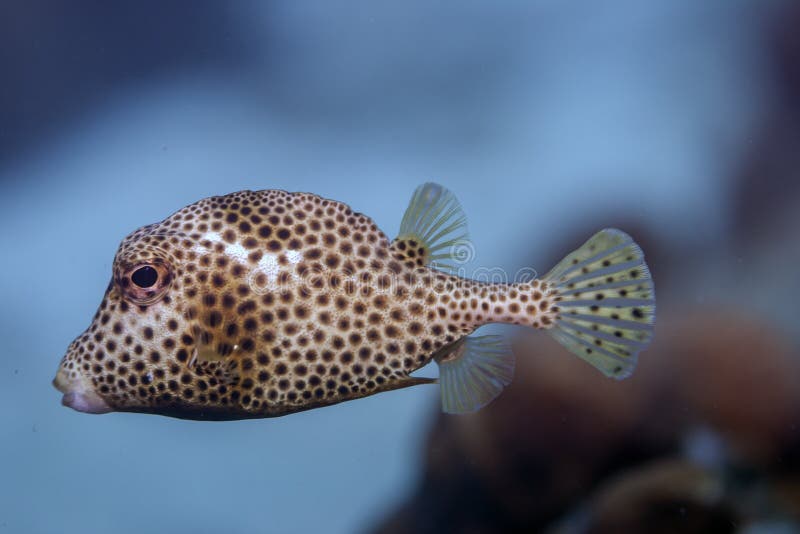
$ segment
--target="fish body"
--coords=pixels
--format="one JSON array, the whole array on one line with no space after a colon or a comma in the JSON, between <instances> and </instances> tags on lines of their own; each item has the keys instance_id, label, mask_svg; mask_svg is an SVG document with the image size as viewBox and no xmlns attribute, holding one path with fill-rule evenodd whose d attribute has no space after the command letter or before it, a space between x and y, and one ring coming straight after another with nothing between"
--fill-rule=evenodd
<instances>
[{"instance_id":1,"label":"fish body","mask_svg":"<svg viewBox=\"0 0 800 534\"><path fill-rule=\"evenodd\" d=\"M65 405L91 414L113 411L145 412L183 418L222 420L279 416L436 380L411 375L434 359L439 365L443 408L450 413L472 412L492 400L513 378L513 355L498 336L469 336L477 328L488 323L510 323L551 330L562 343L610 376L625 377L632 371L638 352L651 338L654 304L652 285L640 251L627 235L615 230L602 231L541 279L502 283L466 279L451 271L454 252L466 238L466 220L454 195L440 186L426 183L415 192L397 238L390 240L371 219L338 202L307 193L289 193L281 190L245 191L205 199L183 208L163 221L137 229L123 240L114 259L112 279L90 327L69 346L54 380Z\"/></svg>"}]
</instances>

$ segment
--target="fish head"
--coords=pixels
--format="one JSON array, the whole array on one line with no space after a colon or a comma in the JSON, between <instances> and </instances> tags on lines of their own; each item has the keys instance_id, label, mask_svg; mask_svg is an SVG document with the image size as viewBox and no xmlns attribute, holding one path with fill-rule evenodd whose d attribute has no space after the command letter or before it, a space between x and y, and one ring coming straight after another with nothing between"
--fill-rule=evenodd
<instances>
[{"instance_id":1,"label":"fish head","mask_svg":"<svg viewBox=\"0 0 800 534\"><path fill-rule=\"evenodd\" d=\"M112 277L98 310L88 328L71 343L61 361L53 384L63 395L62 404L85 413L105 413L113 411L156 412L182 409L174 403L179 391L186 389L188 364L194 345L196 302L202 292L198 287L197 264L197 243L196 232L184 232L188 227L182 224L177 229L176 220L183 223L179 212L163 222L140 228L125 238L120 245L113 263ZM212 263L210 257L203 261Z\"/></svg>"}]
</instances>

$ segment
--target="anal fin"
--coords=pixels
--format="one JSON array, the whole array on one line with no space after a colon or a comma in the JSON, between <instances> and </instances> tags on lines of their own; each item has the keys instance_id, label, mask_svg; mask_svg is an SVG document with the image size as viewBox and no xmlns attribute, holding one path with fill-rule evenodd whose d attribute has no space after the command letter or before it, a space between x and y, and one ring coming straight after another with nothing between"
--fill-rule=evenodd
<instances>
[{"instance_id":1,"label":"anal fin","mask_svg":"<svg viewBox=\"0 0 800 534\"><path fill-rule=\"evenodd\" d=\"M466 337L452 345L447 352L443 352L435 358L440 370L441 401L443 412L455 414L475 412L495 399L512 380L514 372L514 357L509 346L501 336L493 335Z\"/></svg>"}]
</instances>

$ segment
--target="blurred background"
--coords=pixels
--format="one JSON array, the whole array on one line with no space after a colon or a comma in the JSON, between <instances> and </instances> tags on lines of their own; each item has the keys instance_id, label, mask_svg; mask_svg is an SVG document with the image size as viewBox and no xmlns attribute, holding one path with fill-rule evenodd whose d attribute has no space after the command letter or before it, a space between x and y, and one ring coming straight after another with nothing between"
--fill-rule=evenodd
<instances>
[{"instance_id":1,"label":"blurred background","mask_svg":"<svg viewBox=\"0 0 800 534\"><path fill-rule=\"evenodd\" d=\"M546 532L550 533L681 532L800 533L800 324L797 320L800 252L800 4L787 0L442 2L215 2L211 0L144 2L6 0L0 3L0 271L5 304L0 310L4 346L0 360L0 532L381 532ZM111 259L122 236L203 197L247 188L309 191L346 202L393 236L414 187L432 179L455 191L469 216L477 266L545 271L599 228L619 225L642 243L655 279L659 308L655 340L631 380L611 382L540 334L496 328L514 339L518 361L515 382L495 403L473 416L440 416L437 387L418 387L273 420L209 423L130 414L88 416L64 408L50 382L67 344L88 325L110 277Z\"/></svg>"}]
</instances>

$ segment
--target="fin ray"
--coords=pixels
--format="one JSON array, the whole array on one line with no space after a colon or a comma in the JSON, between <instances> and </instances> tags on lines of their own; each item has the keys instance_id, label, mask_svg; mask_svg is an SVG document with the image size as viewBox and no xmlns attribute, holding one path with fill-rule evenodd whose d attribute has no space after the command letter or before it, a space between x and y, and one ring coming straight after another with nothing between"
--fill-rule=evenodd
<instances>
[{"instance_id":1,"label":"fin ray","mask_svg":"<svg viewBox=\"0 0 800 534\"><path fill-rule=\"evenodd\" d=\"M514 358L509 346L500 335L470 336L456 343L451 350L436 358L440 369L441 399L443 411L451 414L470 413L476 411L494 400L506 386L512 382L514 371Z\"/></svg>"},{"instance_id":2,"label":"fin ray","mask_svg":"<svg viewBox=\"0 0 800 534\"><path fill-rule=\"evenodd\" d=\"M448 272L453 272L456 268L456 247L468 241L467 220L459 202L453 193L439 184L426 183L416 189L402 220L398 237L393 241L393 247L404 242L419 244L423 258L421 263ZM420 265L419 256L404 257L409 253L398 251L404 260L412 264Z\"/></svg>"},{"instance_id":3,"label":"fin ray","mask_svg":"<svg viewBox=\"0 0 800 534\"><path fill-rule=\"evenodd\" d=\"M579 248L568 255L545 276L544 280L553 285L559 298L559 315L551 330L552 335L569 350L597 368L607 376L620 379L630 376L636 366L638 355L652 340L655 315L655 297L652 279L641 249L626 233L615 229L606 229L597 233Z\"/></svg>"}]
</instances>

